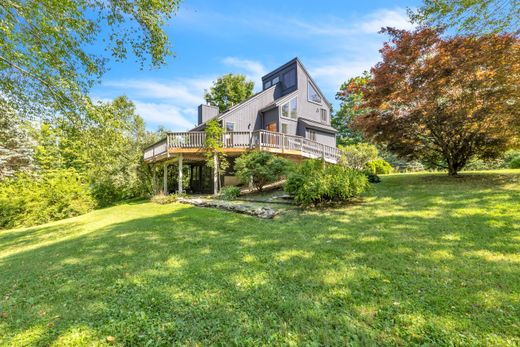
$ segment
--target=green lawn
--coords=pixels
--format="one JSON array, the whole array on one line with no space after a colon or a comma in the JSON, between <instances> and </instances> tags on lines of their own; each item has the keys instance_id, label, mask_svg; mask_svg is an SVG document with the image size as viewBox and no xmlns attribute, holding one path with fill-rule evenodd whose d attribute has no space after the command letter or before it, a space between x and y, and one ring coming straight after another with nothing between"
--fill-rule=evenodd
<instances>
[{"instance_id":1,"label":"green lawn","mask_svg":"<svg viewBox=\"0 0 520 347\"><path fill-rule=\"evenodd\" d=\"M406 174L386 176L362 202L341 208L308 212L290 211L275 220L261 220L253 217L182 205L127 204L101 210L76 218L32 228L0 231L0 345L173 345L375 345L520 345L520 170L484 173L463 174L461 178L429 174Z\"/></svg>"}]
</instances>

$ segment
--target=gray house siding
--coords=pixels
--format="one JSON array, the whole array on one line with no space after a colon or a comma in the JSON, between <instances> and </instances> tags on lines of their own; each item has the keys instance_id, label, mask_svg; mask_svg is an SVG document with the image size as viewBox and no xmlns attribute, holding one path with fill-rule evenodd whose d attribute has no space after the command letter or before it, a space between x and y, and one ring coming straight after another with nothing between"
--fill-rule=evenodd
<instances>
[{"instance_id":1,"label":"gray house siding","mask_svg":"<svg viewBox=\"0 0 520 347\"><path fill-rule=\"evenodd\" d=\"M327 110L327 122L322 123L330 126L330 107L327 103L325 97L319 92L318 87L314 85L315 89L321 98L321 102L319 103L312 102L308 100L308 82L311 82L310 79L300 64L298 64L298 85L300 86L298 90L299 102L299 108L300 116L317 122L321 122L321 109Z\"/></svg>"},{"instance_id":2,"label":"gray house siding","mask_svg":"<svg viewBox=\"0 0 520 347\"><path fill-rule=\"evenodd\" d=\"M332 134L324 132L316 131L316 141L323 144L328 146L335 147L336 145L336 138L334 134Z\"/></svg>"},{"instance_id":3,"label":"gray house siding","mask_svg":"<svg viewBox=\"0 0 520 347\"><path fill-rule=\"evenodd\" d=\"M222 116L222 123L224 127L228 121L229 122L234 123L234 131L246 131L262 129L262 120L261 113L259 110L275 100L274 96L275 88L271 88L260 93L254 97L240 105L232 109ZM251 129L248 129L249 124L251 124Z\"/></svg>"}]
</instances>

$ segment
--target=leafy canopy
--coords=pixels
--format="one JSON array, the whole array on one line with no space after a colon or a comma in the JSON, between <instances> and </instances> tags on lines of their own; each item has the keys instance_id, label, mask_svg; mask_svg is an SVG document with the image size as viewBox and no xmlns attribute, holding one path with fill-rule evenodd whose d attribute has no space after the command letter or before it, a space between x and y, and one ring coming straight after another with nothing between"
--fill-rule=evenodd
<instances>
[{"instance_id":1,"label":"leafy canopy","mask_svg":"<svg viewBox=\"0 0 520 347\"><path fill-rule=\"evenodd\" d=\"M367 102L362 106L368 108L368 114L356 117L356 125L368 138L385 145L391 151L409 160L418 159L438 167L447 169L454 176L472 158L494 158L512 146L518 135L518 124L520 120L520 107L518 95L518 80L520 76L520 41L512 35L457 36L449 38L441 38L441 32L426 28L410 32L388 28L384 31L392 37L392 43L385 43L381 51L383 60L370 70L373 77L361 90Z\"/></svg>"},{"instance_id":2,"label":"leafy canopy","mask_svg":"<svg viewBox=\"0 0 520 347\"><path fill-rule=\"evenodd\" d=\"M247 184L251 183L258 191L262 191L265 185L281 180L291 169L292 163L286 159L274 155L268 152L252 151L239 156L235 163L235 173L242 183Z\"/></svg>"},{"instance_id":3,"label":"leafy canopy","mask_svg":"<svg viewBox=\"0 0 520 347\"><path fill-rule=\"evenodd\" d=\"M341 85L340 89L336 95L336 100L340 100L340 109L332 116L331 125L338 131L337 138L338 145L346 145L358 143L363 141L363 135L352 127L353 122L356 117L365 113L366 111L362 106L364 101L362 92L353 92L355 87L358 91L360 86L364 86L372 76L366 71L360 76L354 77L345 82Z\"/></svg>"},{"instance_id":4,"label":"leafy canopy","mask_svg":"<svg viewBox=\"0 0 520 347\"><path fill-rule=\"evenodd\" d=\"M204 97L207 103L210 105L218 107L220 112L224 112L233 106L245 100L253 95L254 82L248 81L244 75L238 74L225 74L214 81L212 86L208 92L206 89Z\"/></svg>"},{"instance_id":5,"label":"leafy canopy","mask_svg":"<svg viewBox=\"0 0 520 347\"><path fill-rule=\"evenodd\" d=\"M93 83L104 73L109 59L107 55L93 52L100 48L109 53L115 61L122 61L131 53L142 66L149 63L153 67L158 67L166 63L167 58L172 55L170 43L163 27L176 11L180 0L135 1L131 0L84 0L66 1L44 0L1 0L0 5L0 94L16 104L15 109L34 115L54 115L56 110L68 115L84 104L84 96Z\"/></svg>"},{"instance_id":6,"label":"leafy canopy","mask_svg":"<svg viewBox=\"0 0 520 347\"><path fill-rule=\"evenodd\" d=\"M515 0L424 0L423 5L416 11L408 11L413 22L423 25L444 28L442 27L454 28L458 33L473 34L506 33L520 33L520 1Z\"/></svg>"}]
</instances>

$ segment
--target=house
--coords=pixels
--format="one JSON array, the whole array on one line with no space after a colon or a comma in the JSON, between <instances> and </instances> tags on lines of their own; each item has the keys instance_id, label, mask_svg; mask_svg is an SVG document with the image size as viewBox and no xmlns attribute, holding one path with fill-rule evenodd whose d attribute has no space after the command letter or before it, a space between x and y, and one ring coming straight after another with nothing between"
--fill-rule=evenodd
<instances>
[{"instance_id":1,"label":"house","mask_svg":"<svg viewBox=\"0 0 520 347\"><path fill-rule=\"evenodd\" d=\"M331 105L298 58L295 58L262 77L262 91L222 113L215 106L203 105L198 106L198 125L187 132L169 132L166 138L146 148L144 154L144 160L152 165L163 165L164 169L163 189L168 192L167 181L169 164L177 163L178 175L178 191L203 192L210 192L217 183L217 178L205 164L204 154L205 134L204 130L207 122L213 119L218 120L225 130L223 137L224 150L230 161L229 169L220 177L221 185L237 184L233 171L234 159L242 153L254 149L276 153L296 161L308 158L320 158L335 164L339 158L339 151L336 147L336 131L331 125ZM189 166L189 187L183 187L184 164Z\"/></svg>"}]
</instances>

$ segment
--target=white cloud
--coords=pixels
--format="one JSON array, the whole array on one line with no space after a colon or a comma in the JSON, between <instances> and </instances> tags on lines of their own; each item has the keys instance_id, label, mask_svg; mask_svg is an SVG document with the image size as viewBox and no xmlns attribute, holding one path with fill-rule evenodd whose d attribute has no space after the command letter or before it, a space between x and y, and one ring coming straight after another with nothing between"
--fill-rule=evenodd
<instances>
[{"instance_id":1,"label":"white cloud","mask_svg":"<svg viewBox=\"0 0 520 347\"><path fill-rule=\"evenodd\" d=\"M364 20L359 23L359 27L363 32L368 33L376 33L380 31L384 27L393 27L399 29L404 29L409 30L413 28L413 24L411 23L407 14L405 10L401 9L380 9L368 15Z\"/></svg>"},{"instance_id":2,"label":"white cloud","mask_svg":"<svg viewBox=\"0 0 520 347\"><path fill-rule=\"evenodd\" d=\"M222 60L223 64L237 68L245 73L247 78L253 80L256 86L261 85L261 77L267 73L265 68L262 63L258 61L245 59L241 59L236 57L227 57Z\"/></svg>"},{"instance_id":3,"label":"white cloud","mask_svg":"<svg viewBox=\"0 0 520 347\"><path fill-rule=\"evenodd\" d=\"M188 118L183 115L186 110L182 110L178 106L166 103L156 103L150 102L134 101L137 113L149 124L163 125L170 130L177 131L186 131L192 128L196 125L192 118Z\"/></svg>"}]
</instances>

